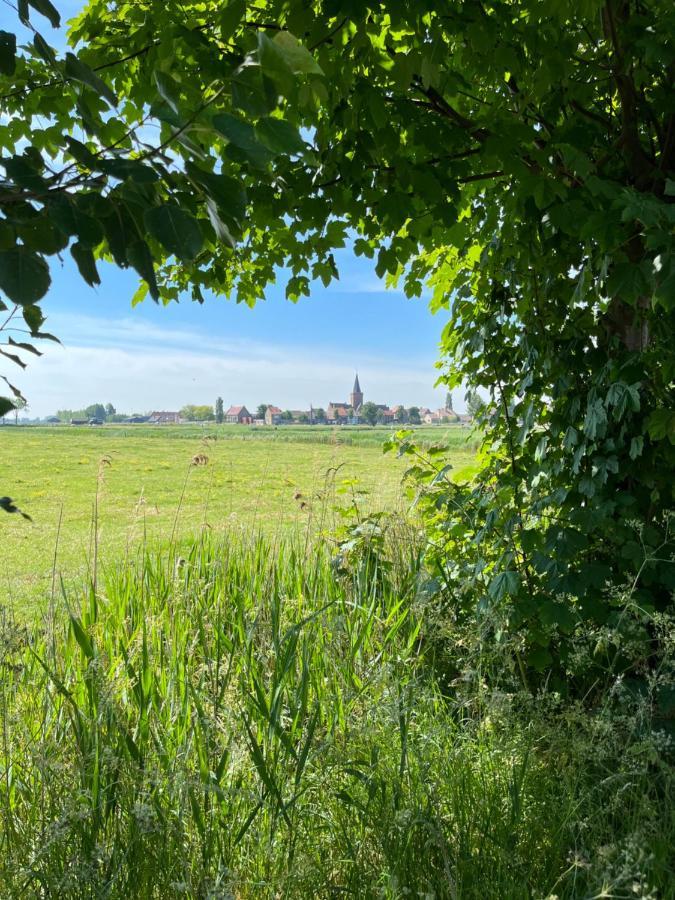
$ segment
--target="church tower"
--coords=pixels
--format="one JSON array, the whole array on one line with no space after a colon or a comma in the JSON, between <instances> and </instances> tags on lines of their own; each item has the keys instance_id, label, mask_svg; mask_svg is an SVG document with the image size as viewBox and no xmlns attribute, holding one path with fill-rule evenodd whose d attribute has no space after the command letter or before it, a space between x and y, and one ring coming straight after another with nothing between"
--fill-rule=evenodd
<instances>
[{"instance_id":1,"label":"church tower","mask_svg":"<svg viewBox=\"0 0 675 900\"><path fill-rule=\"evenodd\" d=\"M356 374L353 390L350 396L350 403L353 410L357 412L363 404L364 396L359 383L358 374Z\"/></svg>"}]
</instances>

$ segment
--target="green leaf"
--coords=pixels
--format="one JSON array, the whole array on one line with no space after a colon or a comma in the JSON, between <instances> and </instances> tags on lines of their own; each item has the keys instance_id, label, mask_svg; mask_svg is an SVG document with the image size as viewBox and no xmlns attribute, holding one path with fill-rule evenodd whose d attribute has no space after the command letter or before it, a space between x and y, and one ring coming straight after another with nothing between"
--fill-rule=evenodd
<instances>
[{"instance_id":1,"label":"green leaf","mask_svg":"<svg viewBox=\"0 0 675 900\"><path fill-rule=\"evenodd\" d=\"M94 654L94 649L93 644L90 638L79 619L71 615L70 619L73 633L80 647L87 658L93 658Z\"/></svg>"},{"instance_id":2,"label":"green leaf","mask_svg":"<svg viewBox=\"0 0 675 900\"><path fill-rule=\"evenodd\" d=\"M137 159L115 158L99 159L98 167L103 171L112 175L116 178L123 180L130 179L135 182L142 184L153 183L158 181L159 177L157 173L152 167L145 164Z\"/></svg>"},{"instance_id":3,"label":"green leaf","mask_svg":"<svg viewBox=\"0 0 675 900\"><path fill-rule=\"evenodd\" d=\"M269 149L258 140L254 127L240 118L228 113L221 113L213 117L213 126L232 144L241 150L248 161L258 168L265 167L274 156Z\"/></svg>"},{"instance_id":4,"label":"green leaf","mask_svg":"<svg viewBox=\"0 0 675 900\"><path fill-rule=\"evenodd\" d=\"M543 647L535 647L529 651L527 658L528 664L530 665L538 671L542 671L552 663L552 657L549 651Z\"/></svg>"},{"instance_id":5,"label":"green leaf","mask_svg":"<svg viewBox=\"0 0 675 900\"><path fill-rule=\"evenodd\" d=\"M183 123L181 118L165 101L153 103L150 108L150 114L161 121L176 127L180 127Z\"/></svg>"},{"instance_id":6,"label":"green leaf","mask_svg":"<svg viewBox=\"0 0 675 900\"><path fill-rule=\"evenodd\" d=\"M583 427L584 432L589 439L594 440L599 436L604 434L607 421L607 415L602 401L598 398L589 401Z\"/></svg>"},{"instance_id":7,"label":"green leaf","mask_svg":"<svg viewBox=\"0 0 675 900\"><path fill-rule=\"evenodd\" d=\"M24 247L19 246L10 250L0 252L0 288L12 302L20 305L33 304L39 300L46 294L51 282L48 265L42 258L32 251Z\"/></svg>"},{"instance_id":8,"label":"green leaf","mask_svg":"<svg viewBox=\"0 0 675 900\"><path fill-rule=\"evenodd\" d=\"M15 409L14 403L8 398L0 395L0 417L5 416L9 412Z\"/></svg>"},{"instance_id":9,"label":"green leaf","mask_svg":"<svg viewBox=\"0 0 675 900\"><path fill-rule=\"evenodd\" d=\"M247 65L239 68L231 80L232 98L232 104L234 108L240 109L253 116L261 116L269 114L276 107L278 100L278 90L273 82L264 76L259 66Z\"/></svg>"},{"instance_id":10,"label":"green leaf","mask_svg":"<svg viewBox=\"0 0 675 900\"><path fill-rule=\"evenodd\" d=\"M111 106L115 106L117 100L114 93L106 83L100 78L84 63L76 56L68 51L65 57L65 75L91 88L98 94L104 97L109 102Z\"/></svg>"},{"instance_id":11,"label":"green leaf","mask_svg":"<svg viewBox=\"0 0 675 900\"><path fill-rule=\"evenodd\" d=\"M674 254L670 254L669 258L664 262L658 257L659 265L657 275L657 282L655 295L661 304L668 310L672 309L675 305L675 261Z\"/></svg>"},{"instance_id":12,"label":"green leaf","mask_svg":"<svg viewBox=\"0 0 675 900\"><path fill-rule=\"evenodd\" d=\"M48 19L52 27L56 28L60 27L60 15L56 8L52 4L49 0L28 0L28 2L32 7L46 18Z\"/></svg>"},{"instance_id":13,"label":"green leaf","mask_svg":"<svg viewBox=\"0 0 675 900\"><path fill-rule=\"evenodd\" d=\"M566 602L554 602L550 600L542 603L538 611L540 621L547 626L556 626L566 633L570 633L573 629L576 623L576 618Z\"/></svg>"},{"instance_id":14,"label":"green leaf","mask_svg":"<svg viewBox=\"0 0 675 900\"><path fill-rule=\"evenodd\" d=\"M81 211L76 204L76 198L72 195L66 196L62 194L48 200L47 208L50 216L54 222L65 234L77 236L80 242L91 247L96 246L103 240L104 233L100 222L95 218Z\"/></svg>"},{"instance_id":15,"label":"green leaf","mask_svg":"<svg viewBox=\"0 0 675 900\"><path fill-rule=\"evenodd\" d=\"M489 594L494 600L498 601L507 595L513 595L518 591L520 580L516 571L504 571L495 576L490 583L488 590Z\"/></svg>"},{"instance_id":16,"label":"green leaf","mask_svg":"<svg viewBox=\"0 0 675 900\"><path fill-rule=\"evenodd\" d=\"M83 143L67 134L65 139L69 153L75 160L88 168L92 170L98 166L99 160L97 156Z\"/></svg>"},{"instance_id":17,"label":"green leaf","mask_svg":"<svg viewBox=\"0 0 675 900\"><path fill-rule=\"evenodd\" d=\"M221 215L225 214L229 218L238 223L244 220L246 213L247 199L246 194L242 187L241 182L225 174L206 171L188 160L186 164L186 171L189 177L199 184L204 191L213 199L218 206Z\"/></svg>"},{"instance_id":18,"label":"green leaf","mask_svg":"<svg viewBox=\"0 0 675 900\"><path fill-rule=\"evenodd\" d=\"M154 79L159 93L161 97L167 104L174 113L178 115L180 111L179 90L179 84L169 75L157 69L154 73Z\"/></svg>"},{"instance_id":19,"label":"green leaf","mask_svg":"<svg viewBox=\"0 0 675 900\"><path fill-rule=\"evenodd\" d=\"M195 258L202 248L203 244L203 235L196 220L177 205L169 202L161 206L148 210L145 214L144 220L150 234L170 253L183 260L189 261Z\"/></svg>"},{"instance_id":20,"label":"green leaf","mask_svg":"<svg viewBox=\"0 0 675 900\"><path fill-rule=\"evenodd\" d=\"M57 63L56 57L52 49L40 34L36 32L34 37L33 44L38 55L51 66L56 67Z\"/></svg>"},{"instance_id":21,"label":"green leaf","mask_svg":"<svg viewBox=\"0 0 675 900\"><path fill-rule=\"evenodd\" d=\"M275 43L261 30L258 34L258 57L263 71L271 77L279 86L283 94L290 94L295 84L294 74L288 64L281 48Z\"/></svg>"},{"instance_id":22,"label":"green leaf","mask_svg":"<svg viewBox=\"0 0 675 900\"><path fill-rule=\"evenodd\" d=\"M17 7L18 15L21 22L25 25L29 25L29 13L28 0L18 0Z\"/></svg>"},{"instance_id":23,"label":"green leaf","mask_svg":"<svg viewBox=\"0 0 675 900\"><path fill-rule=\"evenodd\" d=\"M134 308L145 300L149 292L148 285L143 279L141 279L131 299L131 306Z\"/></svg>"},{"instance_id":24,"label":"green leaf","mask_svg":"<svg viewBox=\"0 0 675 900\"><path fill-rule=\"evenodd\" d=\"M287 121L277 118L267 117L260 120L256 127L256 132L259 138L274 152L288 154L296 154L304 152L306 145L297 129Z\"/></svg>"},{"instance_id":25,"label":"green leaf","mask_svg":"<svg viewBox=\"0 0 675 900\"><path fill-rule=\"evenodd\" d=\"M14 340L10 335L8 338L8 345L18 348L37 356L42 356L42 353L35 348L34 346L26 342L18 342Z\"/></svg>"},{"instance_id":26,"label":"green leaf","mask_svg":"<svg viewBox=\"0 0 675 900\"><path fill-rule=\"evenodd\" d=\"M46 207L50 217L63 232L65 234L69 236L77 234L78 228L76 220L77 216L77 210L71 198L62 194L58 195L48 200Z\"/></svg>"},{"instance_id":27,"label":"green leaf","mask_svg":"<svg viewBox=\"0 0 675 900\"><path fill-rule=\"evenodd\" d=\"M650 438L655 441L663 440L667 438L671 444L675 445L675 411L669 409L661 408L653 411L647 421L647 428Z\"/></svg>"},{"instance_id":28,"label":"green leaf","mask_svg":"<svg viewBox=\"0 0 675 900\"><path fill-rule=\"evenodd\" d=\"M83 129L103 142L105 138L105 127L100 117L93 114L82 92L76 99L75 105L77 112L81 118Z\"/></svg>"},{"instance_id":29,"label":"green leaf","mask_svg":"<svg viewBox=\"0 0 675 900\"><path fill-rule=\"evenodd\" d=\"M28 326L32 336L36 336L45 320L44 316L39 306L30 304L23 306L22 313L24 320Z\"/></svg>"},{"instance_id":30,"label":"green leaf","mask_svg":"<svg viewBox=\"0 0 675 900\"><path fill-rule=\"evenodd\" d=\"M631 460L634 460L639 457L642 453L644 440L642 435L632 437L629 453Z\"/></svg>"},{"instance_id":31,"label":"green leaf","mask_svg":"<svg viewBox=\"0 0 675 900\"><path fill-rule=\"evenodd\" d=\"M4 376L0 376L9 388L12 393L13 397L17 400L25 402L25 398L19 389L17 388Z\"/></svg>"},{"instance_id":32,"label":"green leaf","mask_svg":"<svg viewBox=\"0 0 675 900\"><path fill-rule=\"evenodd\" d=\"M642 271L639 265L627 262L616 264L612 270L607 285L607 290L610 296L617 296L629 303L644 294L647 289L647 285Z\"/></svg>"},{"instance_id":33,"label":"green leaf","mask_svg":"<svg viewBox=\"0 0 675 900\"><path fill-rule=\"evenodd\" d=\"M130 244L138 240L140 236L134 221L124 204L117 202L113 208L113 213L102 220L103 227L108 245L117 265L125 268L127 264L127 251Z\"/></svg>"},{"instance_id":34,"label":"green leaf","mask_svg":"<svg viewBox=\"0 0 675 900\"><path fill-rule=\"evenodd\" d=\"M24 369L26 368L26 365L20 357L15 354L10 353L1 347L0 348L0 355L10 360L17 365Z\"/></svg>"},{"instance_id":35,"label":"green leaf","mask_svg":"<svg viewBox=\"0 0 675 900\"><path fill-rule=\"evenodd\" d=\"M14 155L1 161L2 166L4 167L8 177L17 185L32 191L39 192L47 190L47 183L41 175L36 167L25 155L19 156Z\"/></svg>"},{"instance_id":36,"label":"green leaf","mask_svg":"<svg viewBox=\"0 0 675 900\"><path fill-rule=\"evenodd\" d=\"M17 232L25 246L43 255L53 255L64 249L68 243L68 238L44 212L37 217L30 220L24 225L17 228Z\"/></svg>"},{"instance_id":37,"label":"green leaf","mask_svg":"<svg viewBox=\"0 0 675 900\"><path fill-rule=\"evenodd\" d=\"M71 247L70 251L78 267L80 274L87 284L93 287L101 283L97 269L95 259L90 247L78 241Z\"/></svg>"},{"instance_id":38,"label":"green leaf","mask_svg":"<svg viewBox=\"0 0 675 900\"><path fill-rule=\"evenodd\" d=\"M14 74L16 65L16 36L12 33L0 29L0 74L11 76Z\"/></svg>"},{"instance_id":39,"label":"green leaf","mask_svg":"<svg viewBox=\"0 0 675 900\"><path fill-rule=\"evenodd\" d=\"M139 240L132 243L128 248L127 253L128 261L143 279L148 286L151 296L156 303L159 299L159 292L155 274L154 266L151 252L147 244L144 240Z\"/></svg>"},{"instance_id":40,"label":"green leaf","mask_svg":"<svg viewBox=\"0 0 675 900\"><path fill-rule=\"evenodd\" d=\"M218 207L211 198L207 198L206 204L208 217L211 224L218 239L232 248L236 247L236 241L225 224L220 217Z\"/></svg>"},{"instance_id":41,"label":"green leaf","mask_svg":"<svg viewBox=\"0 0 675 900\"><path fill-rule=\"evenodd\" d=\"M221 6L219 17L219 21L222 39L227 42L235 32L245 16L246 10L246 0L231 0L231 2Z\"/></svg>"},{"instance_id":42,"label":"green leaf","mask_svg":"<svg viewBox=\"0 0 675 900\"><path fill-rule=\"evenodd\" d=\"M0 220L0 250L10 249L15 245L16 241L15 230L10 225L5 222Z\"/></svg>"},{"instance_id":43,"label":"green leaf","mask_svg":"<svg viewBox=\"0 0 675 900\"><path fill-rule=\"evenodd\" d=\"M282 31L276 34L273 41L275 45L279 48L287 65L292 72L297 73L323 75L323 71L309 51L289 32Z\"/></svg>"},{"instance_id":44,"label":"green leaf","mask_svg":"<svg viewBox=\"0 0 675 900\"><path fill-rule=\"evenodd\" d=\"M175 140L192 154L198 158L205 159L207 155L199 143L196 142L193 138L188 135L187 131L183 129L177 132L174 137Z\"/></svg>"}]
</instances>

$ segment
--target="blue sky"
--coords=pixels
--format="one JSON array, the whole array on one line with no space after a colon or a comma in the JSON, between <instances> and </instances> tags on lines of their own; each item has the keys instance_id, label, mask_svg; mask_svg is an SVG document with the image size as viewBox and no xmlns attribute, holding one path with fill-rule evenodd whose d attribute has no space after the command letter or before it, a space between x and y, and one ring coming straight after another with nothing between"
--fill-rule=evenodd
<instances>
[{"instance_id":1,"label":"blue sky","mask_svg":"<svg viewBox=\"0 0 675 900\"><path fill-rule=\"evenodd\" d=\"M357 369L366 398L381 403L437 407L443 404L446 390L434 387L439 338L448 313L432 316L424 299L409 300L400 292L386 289L373 270L373 264L345 250L336 255L341 279L328 288L314 284L311 297L294 304L284 300L282 284L270 287L267 300L252 309L214 296L201 306L188 300L162 308L148 301L132 310L131 299L137 285L137 275L101 264L102 285L92 290L82 281L69 257L52 266L52 287L43 304L48 330L60 337L64 346L47 346L43 357L14 379L29 399L31 416L44 416L60 408L79 408L92 402L112 402L119 410L142 412L152 409L177 409L187 403L213 403L218 395L228 404L271 402L283 408L325 407L329 401L347 399ZM64 46L63 27L58 35L32 10L32 16L43 35L60 48ZM0 9L0 26L19 31L13 10L4 5ZM80 2L59 0L56 4L65 17L77 11ZM458 391L454 398L456 410L464 410L463 396Z\"/></svg>"},{"instance_id":2,"label":"blue sky","mask_svg":"<svg viewBox=\"0 0 675 900\"><path fill-rule=\"evenodd\" d=\"M188 403L213 403L221 395L226 405L271 402L284 408L325 407L329 401L347 399L357 369L366 398L383 403L439 407L445 399L444 389L434 389L438 339L446 317L430 315L425 300L409 300L400 292L384 289L368 263L343 250L338 259L342 278L328 288L315 286L311 296L294 305L284 299L282 286L271 286L267 299L253 309L213 296L200 306L187 299L163 308L148 301L132 309L130 301L137 284L136 274L101 265L102 285L95 290L85 285L69 261L52 269L52 289L43 302L48 330L60 337L64 346L44 345L44 355L15 379L29 399L31 416L44 416L60 408L77 409L91 402L112 402L119 410L143 412L152 409L177 409ZM457 394L455 408L463 409L462 397Z\"/></svg>"}]
</instances>

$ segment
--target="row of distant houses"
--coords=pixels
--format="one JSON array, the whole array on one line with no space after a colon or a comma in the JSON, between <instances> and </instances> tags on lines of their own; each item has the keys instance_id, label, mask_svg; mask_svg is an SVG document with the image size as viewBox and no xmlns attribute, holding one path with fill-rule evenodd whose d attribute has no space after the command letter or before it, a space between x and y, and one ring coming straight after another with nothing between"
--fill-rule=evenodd
<instances>
[{"instance_id":1,"label":"row of distant houses","mask_svg":"<svg viewBox=\"0 0 675 900\"><path fill-rule=\"evenodd\" d=\"M339 425L364 423L360 411L346 405L330 404L326 413L311 408L307 410L285 410L273 405L268 405L263 419L255 417L244 405L230 407L224 414L223 421L229 424L278 426L284 424L320 424ZM468 424L472 422L471 416L464 414L457 414L450 410L444 408L433 411L424 407L419 409L420 421L425 424ZM155 411L148 415L134 415L126 418L118 424L147 424L164 425L183 424L187 421L181 417L180 413L172 411ZM378 412L378 423L389 425L403 424L409 421L404 406L398 405L390 408L385 405L376 405ZM74 418L70 420L70 425L82 425L103 424L102 420L90 418ZM45 420L45 424L60 424L61 420L54 416Z\"/></svg>"},{"instance_id":2,"label":"row of distant houses","mask_svg":"<svg viewBox=\"0 0 675 900\"><path fill-rule=\"evenodd\" d=\"M276 426L286 424L322 424L339 425L364 423L360 407L355 410L353 406L346 404L330 403L325 411L312 408L306 409L283 410L272 404L267 406L264 418L257 417L243 405L231 406L224 414L223 421L228 424ZM419 410L420 421L426 424L467 424L472 421L470 415L458 414L444 408L433 410L422 406ZM143 423L152 424L180 424L184 422L179 413L170 411L156 411L147 416L132 416L124 421L129 424ZM408 421L407 411L403 405L388 406L383 404L376 404L379 422L388 425L404 424Z\"/></svg>"},{"instance_id":3,"label":"row of distant houses","mask_svg":"<svg viewBox=\"0 0 675 900\"><path fill-rule=\"evenodd\" d=\"M364 422L364 396L357 373L348 401L330 401L324 414L323 410L317 411L313 409L282 411L278 406L268 405L265 415L265 425L277 425L287 422L309 423L326 422L333 425L350 424L358 424ZM447 424L454 423L467 424L472 421L470 416L456 414L453 410L445 408L433 411L422 407L419 411L420 420L426 424ZM403 405L389 406L385 404L372 404L377 412L377 421L383 424L392 425L409 422L409 413ZM235 407L236 411L242 409L249 415L245 408ZM227 417L225 421L235 421ZM244 421L255 421L250 418Z\"/></svg>"},{"instance_id":4,"label":"row of distant houses","mask_svg":"<svg viewBox=\"0 0 675 900\"><path fill-rule=\"evenodd\" d=\"M125 420L126 423L141 423L165 425L166 424L181 424L188 420L181 418L180 412L170 411L155 411L146 416L132 416ZM237 424L252 424L254 420L253 415L247 410L245 406L231 406L224 414L224 421L228 423Z\"/></svg>"},{"instance_id":5,"label":"row of distant houses","mask_svg":"<svg viewBox=\"0 0 675 900\"><path fill-rule=\"evenodd\" d=\"M432 425L435 424L462 424L464 425L471 424L473 420L470 414L459 414L450 409L443 408L433 411L427 408L420 408L420 418L423 423Z\"/></svg>"},{"instance_id":6,"label":"row of distant houses","mask_svg":"<svg viewBox=\"0 0 675 900\"><path fill-rule=\"evenodd\" d=\"M116 422L118 424L180 424L184 421L178 412L161 411L157 411L147 415L133 415ZM95 417L90 418L71 418L68 424L75 425L88 425L103 424L103 420ZM52 416L44 420L49 424L59 424L61 421L57 416Z\"/></svg>"},{"instance_id":7,"label":"row of distant houses","mask_svg":"<svg viewBox=\"0 0 675 900\"><path fill-rule=\"evenodd\" d=\"M264 419L252 414L245 405L233 405L223 414L223 421L228 424L276 426L282 424L320 424L325 423L333 425L358 424L365 422L364 410L369 421L373 420L373 406L376 412L376 422L387 425L405 424L411 420L411 410L406 410L403 405L365 404L357 373L348 401L331 401L325 410L311 407L307 410L284 410L272 404L266 406ZM470 415L456 414L452 409L442 408L433 411L426 407L418 408L419 420L425 424L469 424L472 420ZM123 420L130 425L143 423L162 425L179 424L185 421L179 412L162 410L153 412L146 416L135 415ZM71 424L103 424L97 420L73 420Z\"/></svg>"},{"instance_id":8,"label":"row of distant houses","mask_svg":"<svg viewBox=\"0 0 675 900\"><path fill-rule=\"evenodd\" d=\"M131 423L143 422L149 424L180 424L185 422L186 420L182 418L179 412L171 411L155 411L147 416L134 416L124 421ZM241 424L251 424L254 420L254 418L245 406L231 406L224 415L224 421L228 423Z\"/></svg>"},{"instance_id":9,"label":"row of distant houses","mask_svg":"<svg viewBox=\"0 0 675 900\"><path fill-rule=\"evenodd\" d=\"M245 406L233 407L225 414L224 421L235 424L264 424L270 426L286 424L320 424L324 423L332 425L358 424L364 421L360 411L345 405L329 404L326 412L316 410L311 407L307 410L284 410L274 405L268 405L263 419L254 418ZM472 420L471 416L466 414L457 414L453 411L443 408L433 411L422 406L419 410L420 421L426 424L470 424ZM399 405L393 407L377 404L378 422L388 425L402 424L409 421L405 406Z\"/></svg>"}]
</instances>

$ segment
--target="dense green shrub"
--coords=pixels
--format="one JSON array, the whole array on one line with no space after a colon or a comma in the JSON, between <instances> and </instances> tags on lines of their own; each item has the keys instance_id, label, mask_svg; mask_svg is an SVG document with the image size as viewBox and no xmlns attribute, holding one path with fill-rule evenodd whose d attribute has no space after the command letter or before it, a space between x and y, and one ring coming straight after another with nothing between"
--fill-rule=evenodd
<instances>
[{"instance_id":1,"label":"dense green shrub","mask_svg":"<svg viewBox=\"0 0 675 900\"><path fill-rule=\"evenodd\" d=\"M500 455L483 454L483 466L472 481L460 483L451 480L444 447L425 449L415 445L412 432L400 432L386 447L412 459L407 475L427 537L425 593L434 598L434 614L438 622L440 652L449 655L456 673L479 666L498 683L518 683L529 690L545 683L550 688L583 697L589 689L607 686L618 674L644 679L658 669L664 650L662 630L655 624L671 615L675 574L673 516L665 512L647 525L628 495L591 504L565 499L569 492L560 487L557 497L534 474L529 482L510 472L511 462Z\"/></svg>"}]
</instances>

